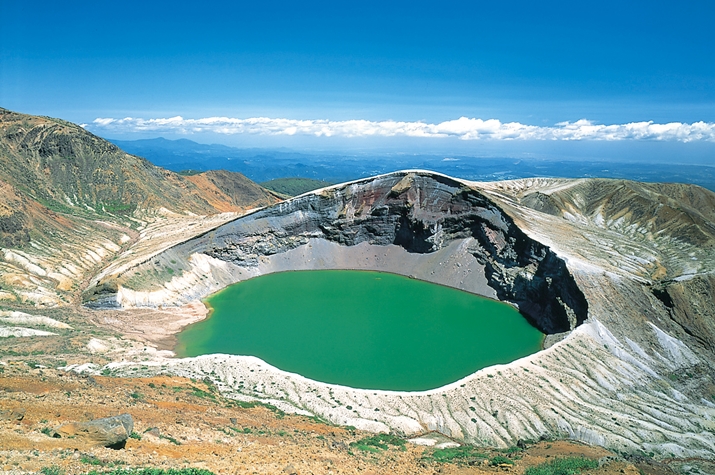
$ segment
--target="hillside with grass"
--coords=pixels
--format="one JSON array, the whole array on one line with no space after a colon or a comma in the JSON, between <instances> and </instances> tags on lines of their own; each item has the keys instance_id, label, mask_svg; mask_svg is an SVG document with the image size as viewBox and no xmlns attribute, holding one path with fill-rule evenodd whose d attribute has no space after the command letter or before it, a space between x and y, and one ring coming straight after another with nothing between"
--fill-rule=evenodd
<instances>
[{"instance_id":1,"label":"hillside with grass","mask_svg":"<svg viewBox=\"0 0 715 475\"><path fill-rule=\"evenodd\" d=\"M281 178L259 183L263 187L286 196L292 197L317 189L323 188L335 184L328 181L296 177L291 177L289 178Z\"/></svg>"},{"instance_id":2,"label":"hillside with grass","mask_svg":"<svg viewBox=\"0 0 715 475\"><path fill-rule=\"evenodd\" d=\"M22 114L0 108L0 245L4 248L0 254L0 302L16 302L39 306L56 306L70 303L86 278L116 257L124 249L152 233L147 230L167 223L166 218L171 216L173 229L164 239L181 238L181 231L203 229L236 216L221 213L242 213L246 210L276 203L281 199L240 174L229 172L208 172L197 176L185 177L154 165L145 159L125 152L115 145L88 132L80 126L58 119Z\"/></svg>"},{"instance_id":3,"label":"hillside with grass","mask_svg":"<svg viewBox=\"0 0 715 475\"><path fill-rule=\"evenodd\" d=\"M202 190L202 197L215 208L222 211L231 211L244 210L276 203L283 198L268 189L255 183L240 173L223 170L211 170L202 173L187 175L186 179Z\"/></svg>"}]
</instances>

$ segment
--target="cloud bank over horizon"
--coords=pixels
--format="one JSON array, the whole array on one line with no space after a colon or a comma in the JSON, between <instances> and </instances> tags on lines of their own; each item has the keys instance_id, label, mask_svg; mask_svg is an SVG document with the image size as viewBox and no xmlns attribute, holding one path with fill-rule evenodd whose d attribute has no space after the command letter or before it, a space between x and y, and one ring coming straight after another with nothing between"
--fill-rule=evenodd
<instances>
[{"instance_id":1,"label":"cloud bank over horizon","mask_svg":"<svg viewBox=\"0 0 715 475\"><path fill-rule=\"evenodd\" d=\"M88 130L122 133L146 132L169 133L184 135L207 133L231 135L242 134L285 136L342 137L348 138L375 137L454 138L462 140L546 140L569 141L593 140L612 141L636 140L691 142L715 142L715 124L701 121L692 123L673 122L660 124L649 121L607 125L597 124L585 119L572 122L561 122L551 126L540 126L528 125L517 122L502 122L497 119L484 119L463 117L434 124L425 122L349 120L337 121L314 119L304 120L260 117L243 119L226 117L213 117L190 119L178 116L169 118L97 118L90 124L81 124Z\"/></svg>"}]
</instances>

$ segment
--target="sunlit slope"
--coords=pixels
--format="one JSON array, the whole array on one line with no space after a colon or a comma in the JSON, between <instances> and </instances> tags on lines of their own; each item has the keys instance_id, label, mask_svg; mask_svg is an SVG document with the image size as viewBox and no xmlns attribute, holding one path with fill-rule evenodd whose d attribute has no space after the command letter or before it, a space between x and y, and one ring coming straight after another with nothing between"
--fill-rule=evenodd
<instances>
[{"instance_id":1,"label":"sunlit slope","mask_svg":"<svg viewBox=\"0 0 715 475\"><path fill-rule=\"evenodd\" d=\"M715 260L715 193L695 185L643 183L620 180L590 179L574 180L541 179L526 179L483 185L488 189L512 203L533 210L559 218L577 230L571 241L563 240L559 245L569 247L576 255L582 255L585 261L602 264L617 271L657 281L679 278L712 271ZM525 220L523 224L529 228L529 220ZM584 238L588 244L581 245ZM552 239L560 235L555 232Z\"/></svg>"},{"instance_id":2,"label":"sunlit slope","mask_svg":"<svg viewBox=\"0 0 715 475\"><path fill-rule=\"evenodd\" d=\"M35 305L56 305L70 302L88 274L97 272L124 248L143 238L146 228L162 227L167 221L181 223L182 227L197 226L190 231L200 232L204 224L217 225L215 220L202 221L199 217L224 212L237 212L278 202L278 198L241 175L225 172L219 193L211 193L220 188L214 183L194 183L181 176L153 165L144 159L126 153L114 145L86 131L81 127L59 119L26 115L0 109L0 247L0 301L29 303ZM182 234L175 231L168 238L181 238Z\"/></svg>"},{"instance_id":3,"label":"sunlit slope","mask_svg":"<svg viewBox=\"0 0 715 475\"><path fill-rule=\"evenodd\" d=\"M250 180L240 173L223 170L211 170L198 174L185 177L201 190L201 196L218 211L244 211L248 209L273 204L281 200L276 194Z\"/></svg>"},{"instance_id":4,"label":"sunlit slope","mask_svg":"<svg viewBox=\"0 0 715 475\"><path fill-rule=\"evenodd\" d=\"M493 183L480 183L480 187L501 203L529 235L549 245L558 255L566 257L570 268L578 270L577 276L588 282L591 307L610 308L599 317L631 338L634 319L647 320L663 328L672 327L692 345L705 351L705 360L712 359L715 344L715 193L694 185L632 182L621 180L589 179L580 180L530 179ZM635 286L632 295L623 298L632 303L617 307L613 295L617 291L621 294L626 286Z\"/></svg>"}]
</instances>

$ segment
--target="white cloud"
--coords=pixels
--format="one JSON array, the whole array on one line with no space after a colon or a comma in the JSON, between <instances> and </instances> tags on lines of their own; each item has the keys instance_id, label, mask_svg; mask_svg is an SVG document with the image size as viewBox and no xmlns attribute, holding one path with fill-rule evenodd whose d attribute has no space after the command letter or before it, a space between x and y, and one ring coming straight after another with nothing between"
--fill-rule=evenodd
<instances>
[{"instance_id":1,"label":"white cloud","mask_svg":"<svg viewBox=\"0 0 715 475\"><path fill-rule=\"evenodd\" d=\"M435 124L423 122L348 120L343 121L317 120L303 120L261 117L244 119L224 117L214 117L191 119L177 117L148 119L127 117L122 119L98 118L86 127L95 131L133 132L169 132L183 134L210 132L222 134L297 135L307 135L319 137L391 137L395 136L412 137L454 137L464 140L655 140L689 142L694 141L715 141L715 123L697 122L690 124L677 122L658 124L651 121L608 125L596 124L584 118L575 122L561 122L551 126L534 126L514 122L504 123L496 119L487 120L463 117Z\"/></svg>"}]
</instances>

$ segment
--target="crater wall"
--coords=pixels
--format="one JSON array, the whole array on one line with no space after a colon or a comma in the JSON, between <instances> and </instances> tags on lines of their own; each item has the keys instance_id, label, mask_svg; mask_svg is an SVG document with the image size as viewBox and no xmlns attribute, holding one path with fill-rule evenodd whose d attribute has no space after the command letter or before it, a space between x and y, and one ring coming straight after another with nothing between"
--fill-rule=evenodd
<instances>
[{"instance_id":1,"label":"crater wall","mask_svg":"<svg viewBox=\"0 0 715 475\"><path fill-rule=\"evenodd\" d=\"M711 193L696 189L610 181L533 179L508 182L470 183L424 172L401 172L322 190L240 218L165 250L134 268L103 274L85 296L88 305L116 307L181 305L242 279L283 270L352 268L391 271L513 302L547 332L578 326L562 339L554 335L548 349L510 363L486 368L444 387L422 392L361 390L316 382L278 369L252 356L206 355L195 358L144 357L98 367L78 366L75 371L131 376L168 374L211 379L224 394L242 400L263 400L287 411L320 416L332 422L369 430L419 434L432 430L478 445L514 446L520 440L544 437L567 437L624 452L651 452L657 457L711 457L715 450L715 399L712 316L715 229L706 204L714 201ZM681 200L678 207L660 189ZM133 312L112 312L114 319ZM550 207L538 204L549 197Z\"/></svg>"},{"instance_id":2,"label":"crater wall","mask_svg":"<svg viewBox=\"0 0 715 475\"><path fill-rule=\"evenodd\" d=\"M389 271L457 288L512 303L536 326L547 334L571 330L588 318L588 304L562 260L547 247L524 234L496 204L478 191L451 178L426 172L401 172L330 188L301 196L235 220L174 247L121 275L113 275L95 284L85 295L85 306L98 307L180 304L206 295L233 282L274 271L312 269L365 269Z\"/></svg>"}]
</instances>

